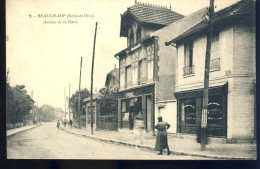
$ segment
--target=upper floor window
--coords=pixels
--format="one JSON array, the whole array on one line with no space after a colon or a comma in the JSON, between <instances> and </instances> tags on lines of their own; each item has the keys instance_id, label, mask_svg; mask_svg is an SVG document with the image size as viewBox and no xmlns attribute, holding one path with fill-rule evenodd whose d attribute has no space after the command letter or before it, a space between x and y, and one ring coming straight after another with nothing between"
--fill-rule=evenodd
<instances>
[{"instance_id":1,"label":"upper floor window","mask_svg":"<svg viewBox=\"0 0 260 169\"><path fill-rule=\"evenodd\" d=\"M132 71L131 66L132 65L128 66L124 69L126 69L125 72L125 88L127 88L131 86L132 82Z\"/></svg>"},{"instance_id":2,"label":"upper floor window","mask_svg":"<svg viewBox=\"0 0 260 169\"><path fill-rule=\"evenodd\" d=\"M141 39L141 28L142 27L138 26L137 31L137 41Z\"/></svg>"},{"instance_id":3,"label":"upper floor window","mask_svg":"<svg viewBox=\"0 0 260 169\"><path fill-rule=\"evenodd\" d=\"M220 68L220 63L219 48L219 32L215 32L212 37L211 42L210 63L210 70L219 70Z\"/></svg>"},{"instance_id":4,"label":"upper floor window","mask_svg":"<svg viewBox=\"0 0 260 169\"><path fill-rule=\"evenodd\" d=\"M132 30L131 30L129 38L129 46L132 46L134 43L134 35Z\"/></svg>"},{"instance_id":5,"label":"upper floor window","mask_svg":"<svg viewBox=\"0 0 260 169\"><path fill-rule=\"evenodd\" d=\"M138 66L138 84L141 84L146 83L147 79L147 64L146 59L143 59L139 61Z\"/></svg>"},{"instance_id":6,"label":"upper floor window","mask_svg":"<svg viewBox=\"0 0 260 169\"><path fill-rule=\"evenodd\" d=\"M184 61L183 76L194 74L193 56L193 43L192 41L187 43L184 46Z\"/></svg>"}]
</instances>

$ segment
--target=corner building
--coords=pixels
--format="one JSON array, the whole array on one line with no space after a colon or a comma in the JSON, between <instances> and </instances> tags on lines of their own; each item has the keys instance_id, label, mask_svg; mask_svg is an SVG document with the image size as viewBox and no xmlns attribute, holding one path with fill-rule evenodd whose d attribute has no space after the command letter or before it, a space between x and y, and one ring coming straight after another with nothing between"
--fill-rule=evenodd
<instances>
[{"instance_id":1,"label":"corner building","mask_svg":"<svg viewBox=\"0 0 260 169\"><path fill-rule=\"evenodd\" d=\"M255 95L256 75L255 34L255 2L243 0L214 13L212 22L214 26L213 35L211 41L209 96L208 110L209 109L207 123L208 121L207 132L208 136L225 138L233 142L237 140L256 140L256 99ZM174 94L177 99L177 132L183 134L196 134L201 126L201 117L203 97L204 75L206 48L207 36L206 38L207 24L201 21L194 24L189 24L188 29L172 36L173 38L165 44L173 44L176 48L178 54L176 58L177 67L176 68L176 89ZM189 17L200 20L201 16L199 11Z\"/></svg>"},{"instance_id":2,"label":"corner building","mask_svg":"<svg viewBox=\"0 0 260 169\"><path fill-rule=\"evenodd\" d=\"M119 88L120 97L118 100L118 126L119 130L133 130L141 126L145 130L148 132L154 130L155 120L158 115L158 108L157 103L161 100L175 100L175 97L170 93L174 92L174 77L175 79L174 59L170 54L175 52L175 48L166 47L164 43L166 42L161 40L167 36L167 34L155 33L162 30L167 26L182 18L184 16L164 7L160 7L148 4L143 4L136 2L136 4L128 8L126 12L121 15L121 20L120 37L127 37L127 47L114 56L119 60ZM160 63L162 57L165 57L163 62L162 69ZM169 124L171 119L165 119ZM159 106L165 107L165 103ZM171 111L175 111L173 105ZM162 73L161 69L167 72Z\"/></svg>"}]
</instances>

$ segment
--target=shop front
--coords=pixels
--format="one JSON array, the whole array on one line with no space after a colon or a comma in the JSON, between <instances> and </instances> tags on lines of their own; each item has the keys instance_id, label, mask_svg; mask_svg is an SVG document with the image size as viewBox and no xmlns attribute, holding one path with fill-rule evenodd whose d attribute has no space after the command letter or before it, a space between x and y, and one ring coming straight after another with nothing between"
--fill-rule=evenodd
<instances>
[{"instance_id":1,"label":"shop front","mask_svg":"<svg viewBox=\"0 0 260 169\"><path fill-rule=\"evenodd\" d=\"M118 114L118 125L119 129L126 129L130 130L141 129L148 131L152 131L153 130L154 122L154 108L153 99L154 94L153 85L151 86L143 87L138 89L134 89L126 91L120 93L121 95L119 100L118 101L118 107L119 105Z\"/></svg>"},{"instance_id":2,"label":"shop front","mask_svg":"<svg viewBox=\"0 0 260 169\"><path fill-rule=\"evenodd\" d=\"M201 117L203 98L203 89L199 89L196 90L177 92L174 93L177 99L178 104L177 113L178 117L177 118L177 132L185 134L196 134L199 132L201 125ZM213 87L209 89L208 113L207 126L207 135L215 137L227 137L227 82L224 86Z\"/></svg>"}]
</instances>

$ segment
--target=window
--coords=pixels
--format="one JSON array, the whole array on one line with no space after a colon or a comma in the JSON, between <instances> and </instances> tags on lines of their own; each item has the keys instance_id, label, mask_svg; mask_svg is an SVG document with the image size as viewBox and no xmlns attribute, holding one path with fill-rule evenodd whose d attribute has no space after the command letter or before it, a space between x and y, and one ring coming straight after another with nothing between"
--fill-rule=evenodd
<instances>
[{"instance_id":1,"label":"window","mask_svg":"<svg viewBox=\"0 0 260 169\"><path fill-rule=\"evenodd\" d=\"M125 75L125 88L130 87L132 82L132 71L131 66L127 66L126 68Z\"/></svg>"},{"instance_id":2,"label":"window","mask_svg":"<svg viewBox=\"0 0 260 169\"><path fill-rule=\"evenodd\" d=\"M129 38L129 46L132 46L134 43L134 35L132 30L131 30Z\"/></svg>"},{"instance_id":3,"label":"window","mask_svg":"<svg viewBox=\"0 0 260 169\"><path fill-rule=\"evenodd\" d=\"M211 42L211 51L210 60L211 58L210 63L210 69L213 70L219 70L220 68L220 63L219 48L219 32L217 32L213 34Z\"/></svg>"},{"instance_id":4,"label":"window","mask_svg":"<svg viewBox=\"0 0 260 169\"><path fill-rule=\"evenodd\" d=\"M141 28L142 27L138 26L137 33L137 41L141 39Z\"/></svg>"},{"instance_id":5,"label":"window","mask_svg":"<svg viewBox=\"0 0 260 169\"><path fill-rule=\"evenodd\" d=\"M201 122L202 114L203 98L201 97L197 97L195 98L183 99L179 100L178 107L179 107L178 114L178 132L182 133L195 134L199 131ZM210 136L226 136L226 128L227 130L226 121L226 96L222 95L213 95L209 97L208 106L207 127L207 135Z\"/></svg>"},{"instance_id":6,"label":"window","mask_svg":"<svg viewBox=\"0 0 260 169\"><path fill-rule=\"evenodd\" d=\"M184 69L183 67L184 71L183 74L184 76L192 74L194 74L193 58L193 42L188 42L190 43L186 43L184 46Z\"/></svg>"},{"instance_id":7,"label":"window","mask_svg":"<svg viewBox=\"0 0 260 169\"><path fill-rule=\"evenodd\" d=\"M223 125L223 109L222 111L223 107L223 98L220 96L216 96L212 97L209 97L208 108L208 125Z\"/></svg>"},{"instance_id":8,"label":"window","mask_svg":"<svg viewBox=\"0 0 260 169\"><path fill-rule=\"evenodd\" d=\"M146 83L147 78L146 73L147 75L147 64L146 59L142 59L144 60L139 61L138 66L138 84L141 84Z\"/></svg>"},{"instance_id":9,"label":"window","mask_svg":"<svg viewBox=\"0 0 260 169\"><path fill-rule=\"evenodd\" d=\"M194 124L195 126L196 122L196 99L187 99L189 100L185 100L184 103L184 112L185 120L184 118L185 124Z\"/></svg>"},{"instance_id":10,"label":"window","mask_svg":"<svg viewBox=\"0 0 260 169\"><path fill-rule=\"evenodd\" d=\"M129 106L130 105L126 106L128 105L126 104L130 104L126 101L128 100L122 100L121 102L122 104L121 105L122 119L124 121L128 121L129 119L129 112L127 110Z\"/></svg>"}]
</instances>

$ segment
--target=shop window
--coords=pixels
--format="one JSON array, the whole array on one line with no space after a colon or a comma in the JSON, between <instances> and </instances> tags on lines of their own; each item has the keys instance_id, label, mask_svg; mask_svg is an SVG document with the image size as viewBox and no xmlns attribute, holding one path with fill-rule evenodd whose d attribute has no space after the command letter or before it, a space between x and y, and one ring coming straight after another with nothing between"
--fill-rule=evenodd
<instances>
[{"instance_id":1,"label":"shop window","mask_svg":"<svg viewBox=\"0 0 260 169\"><path fill-rule=\"evenodd\" d=\"M196 99L187 99L189 100L185 100L184 103L184 110L185 124L196 124Z\"/></svg>"},{"instance_id":2,"label":"shop window","mask_svg":"<svg viewBox=\"0 0 260 169\"><path fill-rule=\"evenodd\" d=\"M128 108L127 104L127 100L122 100L121 103L121 107L122 117L122 121L128 121L129 119L129 112L127 110L127 106Z\"/></svg>"},{"instance_id":3,"label":"shop window","mask_svg":"<svg viewBox=\"0 0 260 169\"><path fill-rule=\"evenodd\" d=\"M209 97L208 108L208 125L223 125L224 120L223 119L224 114L223 111L223 97L219 96L215 96L213 97Z\"/></svg>"},{"instance_id":4,"label":"shop window","mask_svg":"<svg viewBox=\"0 0 260 169\"><path fill-rule=\"evenodd\" d=\"M135 101L134 100L133 115L134 116L133 119L136 120L145 120L143 119L142 104L142 97L139 97L134 99Z\"/></svg>"}]
</instances>

